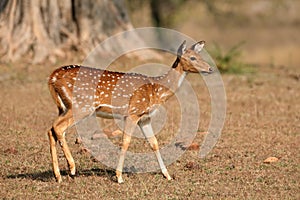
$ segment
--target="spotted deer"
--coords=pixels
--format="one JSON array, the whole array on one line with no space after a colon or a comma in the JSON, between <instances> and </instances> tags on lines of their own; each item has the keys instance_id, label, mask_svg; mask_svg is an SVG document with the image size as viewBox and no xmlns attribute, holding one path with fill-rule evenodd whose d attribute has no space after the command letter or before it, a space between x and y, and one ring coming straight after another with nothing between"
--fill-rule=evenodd
<instances>
[{"instance_id":1,"label":"spotted deer","mask_svg":"<svg viewBox=\"0 0 300 200\"><path fill-rule=\"evenodd\" d=\"M62 181L57 159L56 144L58 140L67 161L71 175L75 175L75 163L66 141L65 136L66 129L76 123L73 114L75 109L82 111L82 115L79 119L79 121L94 112L97 117L108 118L115 118L124 120L124 126L122 144L119 160L116 171L116 175L118 183L123 183L122 173L125 155L131 140L131 135L134 130L135 126L139 126L141 130L155 154L162 173L168 180L172 179L165 166L159 150L158 143L151 126L150 120L158 106L167 101L181 85L187 73L211 73L212 69L208 63L200 56L200 52L203 48L205 43L204 41L197 42L188 49L186 47L186 42L184 41L177 50L177 57L171 68L166 74L156 77L149 77L141 74L116 72L74 65L66 66L57 69L50 75L48 84L50 92L59 110L59 116L54 122L52 127L48 132L52 161L52 165L55 177L58 182Z\"/></svg>"}]
</instances>

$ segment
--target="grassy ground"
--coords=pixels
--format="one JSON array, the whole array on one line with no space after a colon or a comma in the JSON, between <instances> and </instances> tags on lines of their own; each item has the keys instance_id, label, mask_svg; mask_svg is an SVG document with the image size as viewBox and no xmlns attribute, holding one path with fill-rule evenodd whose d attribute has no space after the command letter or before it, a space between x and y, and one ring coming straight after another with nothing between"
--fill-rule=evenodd
<instances>
[{"instance_id":1,"label":"grassy ground","mask_svg":"<svg viewBox=\"0 0 300 200\"><path fill-rule=\"evenodd\" d=\"M231 18L220 17L226 21L217 21L204 7L203 3L195 4L196 1L188 1L176 14L176 29L196 39L206 39L208 50L216 42L226 51L241 42L246 41L241 50L243 62L252 63L256 65L253 73L239 75L225 74L223 78L227 94L227 117L222 135L212 152L204 159L198 158L198 150L189 150L179 159L167 168L174 180L167 182L160 173L124 174L125 183L120 185L115 182L113 170L94 161L81 145L74 143L76 136L74 129L69 129L67 137L78 168L77 176L73 179L67 175L67 165L61 151L59 149L59 161L63 174L63 183L59 184L55 182L51 167L48 139L46 133L57 115L57 111L47 87L47 76L57 67L64 63L56 63L54 67L49 65L38 65L34 66L24 63L6 64L0 63L0 198L5 199L300 199L300 157L299 153L300 135L300 96L299 45L295 45L299 40L299 24L297 10L300 4L295 1L289 0L275 11L268 7L268 2L264 1L251 2L241 1L240 7L235 7ZM206 130L209 122L210 114L209 96L200 76L188 76L198 96L201 112L199 131L194 141L197 145L202 143L204 135L201 133ZM150 11L142 8L140 13L132 13L134 26L152 26L147 17L142 17ZM158 136L160 145L164 146L172 136L175 124L170 120L163 131ZM135 138L130 147L132 151L150 151L146 142ZM271 155L280 159L276 162L268 164L263 161ZM179 121L179 113L173 108L173 122ZM109 121L106 128L111 131L115 128ZM168 106L176 105L176 100L172 98ZM256 14L266 5L267 7L260 15ZM225 2L219 9L229 8ZM121 137L115 137L114 142L119 143ZM68 64L76 62L72 60Z\"/></svg>"},{"instance_id":2,"label":"grassy ground","mask_svg":"<svg viewBox=\"0 0 300 200\"><path fill-rule=\"evenodd\" d=\"M223 75L225 85L227 93L227 117L223 133L218 143L211 153L204 159L198 158L198 151L188 150L179 160L167 167L174 180L167 182L160 173L125 174L125 183L120 185L115 182L114 172L99 163L93 161L80 145L74 143L76 137L72 128L67 137L77 164L78 174L74 180L67 175L67 166L61 152L59 157L60 165L64 175L62 184L56 183L52 174L48 142L46 131L50 126L57 113L56 109L48 92L46 83L47 77L54 68L49 66L29 66L22 64L12 66L1 64L0 117L0 197L4 199L139 199L198 199L202 198L211 199L300 199L299 183L300 177L299 147L300 141L299 113L300 107L299 103L300 97L299 70L295 68L269 67L258 67L255 74L235 75ZM208 96L200 76L188 76L197 93L201 107L201 118L200 129L205 130L209 121L209 104L207 100ZM266 164L262 161L271 156L279 158L278 162ZM131 149L145 148L145 142L140 145L135 145L140 141L133 141ZM199 133L193 142L201 144L204 135ZM160 144L164 144L163 137L159 136ZM168 134L168 128L161 134Z\"/></svg>"}]
</instances>

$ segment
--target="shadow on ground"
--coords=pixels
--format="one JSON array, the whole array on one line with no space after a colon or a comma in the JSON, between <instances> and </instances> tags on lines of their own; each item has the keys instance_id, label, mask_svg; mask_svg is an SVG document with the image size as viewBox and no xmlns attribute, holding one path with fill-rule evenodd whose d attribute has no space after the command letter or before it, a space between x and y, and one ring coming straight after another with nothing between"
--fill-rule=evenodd
<instances>
[{"instance_id":1,"label":"shadow on ground","mask_svg":"<svg viewBox=\"0 0 300 200\"><path fill-rule=\"evenodd\" d=\"M92 176L105 176L110 178L113 182L115 179L115 173L113 170L107 169L91 168L93 169L87 169L78 171L75 176L70 176L67 170L62 170L61 173L62 176L68 176L72 178L78 177L81 176L87 177ZM53 172L52 170L48 170L48 171L33 173L29 173L13 174L6 176L6 178L11 179L18 179L16 178L27 179L36 180L44 182L48 182L55 179L54 178Z\"/></svg>"}]
</instances>

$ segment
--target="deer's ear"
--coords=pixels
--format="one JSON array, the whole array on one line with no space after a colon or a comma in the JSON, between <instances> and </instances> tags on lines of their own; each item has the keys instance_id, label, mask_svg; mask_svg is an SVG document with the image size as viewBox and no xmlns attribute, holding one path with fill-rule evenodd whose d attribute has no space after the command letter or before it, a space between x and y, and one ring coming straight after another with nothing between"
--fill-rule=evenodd
<instances>
[{"instance_id":1,"label":"deer's ear","mask_svg":"<svg viewBox=\"0 0 300 200\"><path fill-rule=\"evenodd\" d=\"M177 56L180 57L186 52L186 42L184 39L183 43L179 46L177 53Z\"/></svg>"},{"instance_id":2,"label":"deer's ear","mask_svg":"<svg viewBox=\"0 0 300 200\"><path fill-rule=\"evenodd\" d=\"M191 49L195 51L195 52L199 54L200 52L203 48L205 44L205 41L201 41L199 42L198 42L191 47Z\"/></svg>"}]
</instances>

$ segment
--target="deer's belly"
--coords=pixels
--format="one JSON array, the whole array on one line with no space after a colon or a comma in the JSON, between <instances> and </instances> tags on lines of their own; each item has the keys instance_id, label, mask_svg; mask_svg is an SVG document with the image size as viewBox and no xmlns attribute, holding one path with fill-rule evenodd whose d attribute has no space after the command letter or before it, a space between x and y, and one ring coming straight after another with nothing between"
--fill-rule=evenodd
<instances>
[{"instance_id":1,"label":"deer's belly","mask_svg":"<svg viewBox=\"0 0 300 200\"><path fill-rule=\"evenodd\" d=\"M124 119L125 117L126 110L127 106L125 107L117 107L109 105L101 104L103 105L98 106L95 111L97 117L105 118L110 119L114 119L112 118L119 119Z\"/></svg>"},{"instance_id":2,"label":"deer's belly","mask_svg":"<svg viewBox=\"0 0 300 200\"><path fill-rule=\"evenodd\" d=\"M116 113L112 113L100 111L96 111L96 116L99 117L109 119L124 119L125 117L125 115L120 114Z\"/></svg>"}]
</instances>

